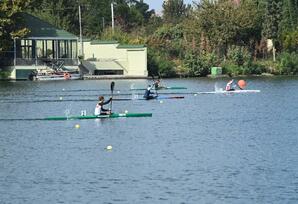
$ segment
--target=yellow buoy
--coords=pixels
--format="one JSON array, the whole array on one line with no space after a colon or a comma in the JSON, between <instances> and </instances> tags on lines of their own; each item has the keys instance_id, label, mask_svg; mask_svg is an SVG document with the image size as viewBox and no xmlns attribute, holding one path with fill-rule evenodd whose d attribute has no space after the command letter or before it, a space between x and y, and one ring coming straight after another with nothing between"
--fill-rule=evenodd
<instances>
[{"instance_id":1,"label":"yellow buoy","mask_svg":"<svg viewBox=\"0 0 298 204\"><path fill-rule=\"evenodd\" d=\"M77 123L75 126L76 129L79 129L80 127L79 123L78 125Z\"/></svg>"},{"instance_id":2,"label":"yellow buoy","mask_svg":"<svg viewBox=\"0 0 298 204\"><path fill-rule=\"evenodd\" d=\"M106 148L106 150L112 150L112 146L110 145L109 144Z\"/></svg>"}]
</instances>

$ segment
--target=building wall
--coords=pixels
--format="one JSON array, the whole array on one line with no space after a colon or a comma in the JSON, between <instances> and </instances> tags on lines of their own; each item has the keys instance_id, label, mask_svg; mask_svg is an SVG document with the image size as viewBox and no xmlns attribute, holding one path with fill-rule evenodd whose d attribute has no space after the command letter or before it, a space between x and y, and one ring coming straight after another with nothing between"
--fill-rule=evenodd
<instances>
[{"instance_id":1,"label":"building wall","mask_svg":"<svg viewBox=\"0 0 298 204\"><path fill-rule=\"evenodd\" d=\"M92 59L98 61L93 63L96 67L96 69L100 70L108 69L103 65L107 63L97 63L101 61L104 62L114 62L110 64L114 64L115 67L108 66L112 69L118 69L121 67L125 76L142 76L146 77L148 75L147 68L147 47L135 47L131 46L123 47L119 48L119 43L115 42L111 43L100 43L84 42L84 59L92 63Z\"/></svg>"}]
</instances>

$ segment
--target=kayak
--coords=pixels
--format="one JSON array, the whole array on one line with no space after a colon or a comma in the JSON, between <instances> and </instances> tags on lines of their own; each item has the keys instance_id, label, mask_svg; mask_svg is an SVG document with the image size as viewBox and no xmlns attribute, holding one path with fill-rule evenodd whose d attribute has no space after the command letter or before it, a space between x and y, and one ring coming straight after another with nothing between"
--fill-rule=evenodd
<instances>
[{"instance_id":1,"label":"kayak","mask_svg":"<svg viewBox=\"0 0 298 204\"><path fill-rule=\"evenodd\" d=\"M185 87L160 87L156 90L164 90L173 89L171 90L178 89L188 89ZM146 88L132 88L129 90L146 90ZM154 90L155 90L155 88L151 89Z\"/></svg>"},{"instance_id":2,"label":"kayak","mask_svg":"<svg viewBox=\"0 0 298 204\"><path fill-rule=\"evenodd\" d=\"M258 93L262 91L258 90L239 90L229 91L221 90L223 91L219 91L205 92L196 92L196 94L231 94L246 93Z\"/></svg>"},{"instance_id":3,"label":"kayak","mask_svg":"<svg viewBox=\"0 0 298 204\"><path fill-rule=\"evenodd\" d=\"M153 100L153 99L157 100L166 99L184 99L184 96L157 96L151 99L148 100ZM139 100L147 100L144 98L113 98L113 101L124 101Z\"/></svg>"},{"instance_id":4,"label":"kayak","mask_svg":"<svg viewBox=\"0 0 298 204\"><path fill-rule=\"evenodd\" d=\"M98 119L111 118L115 118L132 117L152 117L152 113L113 113L109 115L95 115L77 116L60 116L48 117L41 120L74 120L91 119Z\"/></svg>"}]
</instances>

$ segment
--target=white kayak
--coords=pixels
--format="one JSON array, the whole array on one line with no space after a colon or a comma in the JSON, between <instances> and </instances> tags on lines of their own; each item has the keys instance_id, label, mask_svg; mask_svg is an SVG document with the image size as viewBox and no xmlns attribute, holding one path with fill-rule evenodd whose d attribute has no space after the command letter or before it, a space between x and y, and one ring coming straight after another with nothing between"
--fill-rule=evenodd
<instances>
[{"instance_id":1,"label":"white kayak","mask_svg":"<svg viewBox=\"0 0 298 204\"><path fill-rule=\"evenodd\" d=\"M196 92L196 94L231 94L246 93L258 93L262 91L258 90L239 90L229 91L221 90L219 91L203 92Z\"/></svg>"}]
</instances>

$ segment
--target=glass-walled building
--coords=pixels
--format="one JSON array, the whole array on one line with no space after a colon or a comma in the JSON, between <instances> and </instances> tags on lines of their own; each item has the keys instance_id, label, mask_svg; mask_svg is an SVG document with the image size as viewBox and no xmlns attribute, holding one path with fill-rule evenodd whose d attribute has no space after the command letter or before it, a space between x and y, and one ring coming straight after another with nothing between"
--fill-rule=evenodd
<instances>
[{"instance_id":1,"label":"glass-walled building","mask_svg":"<svg viewBox=\"0 0 298 204\"><path fill-rule=\"evenodd\" d=\"M63 61L65 65L78 65L78 43L77 39L66 39L60 38L62 39L52 38L29 38L27 39L16 39L15 44L16 42L16 65L42 65L46 63L57 61Z\"/></svg>"},{"instance_id":2,"label":"glass-walled building","mask_svg":"<svg viewBox=\"0 0 298 204\"><path fill-rule=\"evenodd\" d=\"M31 31L25 38L21 39L15 39L15 65L41 65L45 64L54 63L57 61L63 62L64 65L78 65L78 37L66 31L56 28L50 24L36 17L26 13L22 13L25 22L25 26Z\"/></svg>"},{"instance_id":3,"label":"glass-walled building","mask_svg":"<svg viewBox=\"0 0 298 204\"><path fill-rule=\"evenodd\" d=\"M25 27L30 30L29 34L23 38L18 38L14 39L14 47L9 58L14 60L6 60L9 62L8 66L10 66L11 74L11 79L28 79L28 75L34 70L46 68L59 68L61 67L69 69L78 69L79 62L78 57L78 37L64 30L59 29L48 23L32 15L25 13L21 13L22 17L24 20Z\"/></svg>"}]
</instances>

